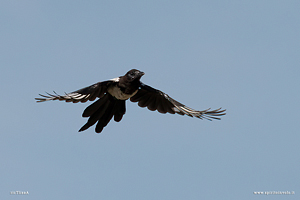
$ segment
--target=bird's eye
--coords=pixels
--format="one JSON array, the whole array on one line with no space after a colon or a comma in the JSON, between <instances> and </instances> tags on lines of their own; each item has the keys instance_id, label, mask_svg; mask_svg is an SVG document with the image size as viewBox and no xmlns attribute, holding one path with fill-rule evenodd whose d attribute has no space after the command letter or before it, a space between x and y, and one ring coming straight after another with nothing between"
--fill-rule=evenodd
<instances>
[{"instance_id":1,"label":"bird's eye","mask_svg":"<svg viewBox=\"0 0 300 200\"><path fill-rule=\"evenodd\" d=\"M134 78L135 77L135 73L133 72L129 74L130 76L130 78Z\"/></svg>"}]
</instances>

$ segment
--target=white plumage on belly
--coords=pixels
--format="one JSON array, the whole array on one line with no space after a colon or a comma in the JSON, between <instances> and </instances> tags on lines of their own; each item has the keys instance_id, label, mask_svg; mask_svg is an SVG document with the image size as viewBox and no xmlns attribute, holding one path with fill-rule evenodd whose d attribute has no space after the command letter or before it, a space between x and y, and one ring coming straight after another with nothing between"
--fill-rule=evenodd
<instances>
[{"instance_id":1,"label":"white plumage on belly","mask_svg":"<svg viewBox=\"0 0 300 200\"><path fill-rule=\"evenodd\" d=\"M136 94L138 90L137 90L132 94L126 94L121 91L119 87L113 86L111 88L110 86L107 90L109 94L110 94L117 99L122 100L126 100L135 95Z\"/></svg>"}]
</instances>

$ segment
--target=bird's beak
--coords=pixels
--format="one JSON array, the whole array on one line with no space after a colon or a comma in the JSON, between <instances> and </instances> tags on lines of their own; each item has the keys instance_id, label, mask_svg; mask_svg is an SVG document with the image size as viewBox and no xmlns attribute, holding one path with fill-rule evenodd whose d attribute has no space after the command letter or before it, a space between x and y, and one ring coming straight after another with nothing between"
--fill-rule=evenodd
<instances>
[{"instance_id":1,"label":"bird's beak","mask_svg":"<svg viewBox=\"0 0 300 200\"><path fill-rule=\"evenodd\" d=\"M146 73L143 72L139 72L139 76L141 77Z\"/></svg>"}]
</instances>

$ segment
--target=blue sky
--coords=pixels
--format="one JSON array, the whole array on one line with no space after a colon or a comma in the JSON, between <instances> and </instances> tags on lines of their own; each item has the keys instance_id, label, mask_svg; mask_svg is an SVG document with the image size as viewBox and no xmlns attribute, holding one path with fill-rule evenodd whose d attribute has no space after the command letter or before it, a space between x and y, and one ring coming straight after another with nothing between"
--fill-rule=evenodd
<instances>
[{"instance_id":1,"label":"blue sky","mask_svg":"<svg viewBox=\"0 0 300 200\"><path fill-rule=\"evenodd\" d=\"M299 199L300 178L299 157L300 128L299 121L300 29L299 1L106 1L65 1L3 0L0 4L0 44L1 71L0 76L2 97L1 102L0 178L0 199L161 199L266 199L265 195L253 195L254 191L294 191L295 195L272 195L271 199ZM227 109L227 115L220 121L206 121L178 115L162 114L138 107L136 103L127 102L127 112L122 121L118 123L112 121L101 134L94 133L94 127L84 132L77 132L86 121L80 114L90 104L55 102L37 103L33 100L40 93L55 91L59 93L70 92L95 83L120 76L133 68L146 72L141 81L165 92L175 99L195 109L217 108L222 107ZM12 195L12 191L28 191L29 195Z\"/></svg>"}]
</instances>

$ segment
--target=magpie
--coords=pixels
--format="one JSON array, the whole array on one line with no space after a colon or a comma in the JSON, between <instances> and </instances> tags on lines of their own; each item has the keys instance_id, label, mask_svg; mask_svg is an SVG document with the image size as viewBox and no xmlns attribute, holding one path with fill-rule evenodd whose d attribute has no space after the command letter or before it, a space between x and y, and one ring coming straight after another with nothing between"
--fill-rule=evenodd
<instances>
[{"instance_id":1,"label":"magpie","mask_svg":"<svg viewBox=\"0 0 300 200\"><path fill-rule=\"evenodd\" d=\"M43 102L53 100L57 100L76 103L81 102L93 101L98 98L95 102L88 106L83 112L82 117L89 117L87 123L80 128L79 132L83 131L94 125L96 122L95 132L99 134L114 116L114 121L119 122L122 118L126 111L125 101L129 99L133 102L138 102L139 107L146 107L152 111L156 110L161 113L167 113L185 115L202 119L207 119L209 120L216 119L220 120L220 116L227 114L221 108L214 110L208 109L201 111L194 110L175 100L165 93L141 82L140 79L145 73L133 68L123 76L106 81L96 83L92 85L64 95L58 95L54 90L54 94L49 94L45 95L39 94L41 97L34 99L38 102Z\"/></svg>"}]
</instances>

